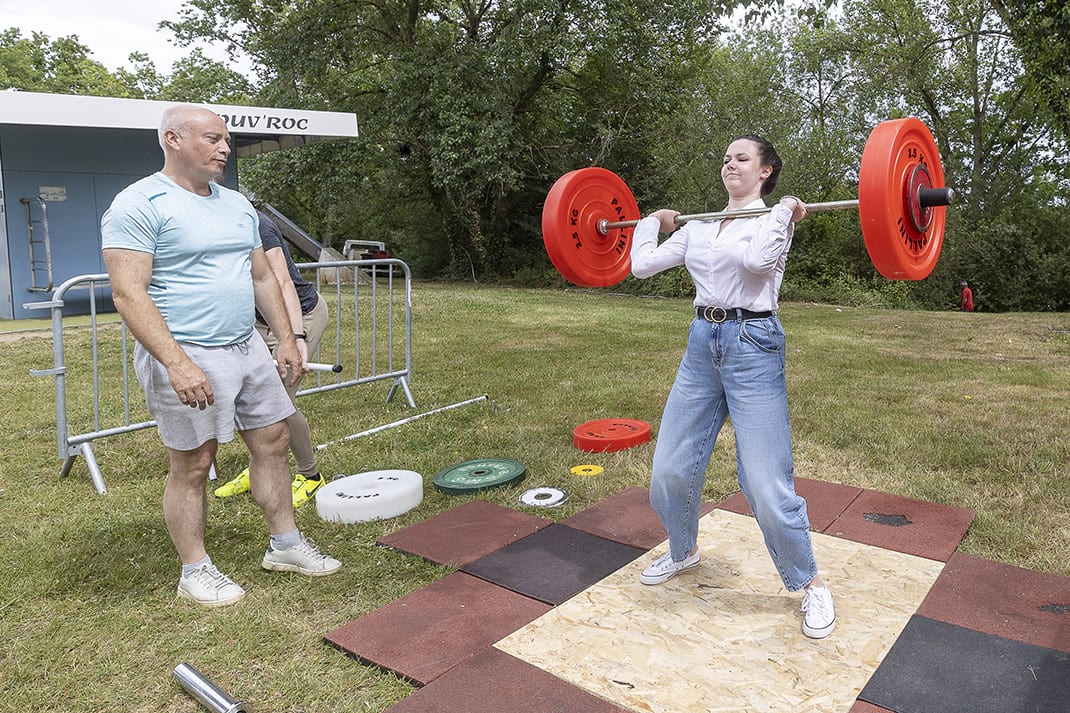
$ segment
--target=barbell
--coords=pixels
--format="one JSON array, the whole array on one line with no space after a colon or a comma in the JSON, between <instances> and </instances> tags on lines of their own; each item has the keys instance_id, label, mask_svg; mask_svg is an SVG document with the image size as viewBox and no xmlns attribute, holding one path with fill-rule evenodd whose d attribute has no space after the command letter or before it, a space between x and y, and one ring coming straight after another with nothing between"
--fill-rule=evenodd
<instances>
[{"instance_id":1,"label":"barbell","mask_svg":"<svg viewBox=\"0 0 1070 713\"><path fill-rule=\"evenodd\" d=\"M864 147L859 173L858 199L806 204L809 212L858 208L863 238L870 258L878 272L887 279L922 280L932 272L940 253L946 222L946 211L937 209L949 205L954 196L953 189L943 186L944 176L936 143L925 124L915 117L880 122L872 131ZM630 272L630 248L632 228L639 223L640 211L634 196L623 179L605 168L589 167L572 171L557 179L547 196L542 213L542 231L545 248L555 268L569 281L581 287L607 287L621 282ZM772 207L755 208L676 216L675 222L751 217L770 212Z\"/></svg>"}]
</instances>

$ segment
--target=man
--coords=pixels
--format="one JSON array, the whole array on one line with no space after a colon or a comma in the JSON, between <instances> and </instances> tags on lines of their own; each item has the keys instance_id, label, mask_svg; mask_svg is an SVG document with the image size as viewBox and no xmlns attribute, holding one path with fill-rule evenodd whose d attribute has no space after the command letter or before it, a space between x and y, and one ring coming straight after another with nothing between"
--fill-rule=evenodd
<instances>
[{"instance_id":1,"label":"man","mask_svg":"<svg viewBox=\"0 0 1070 713\"><path fill-rule=\"evenodd\" d=\"M969 287L967 281L963 280L960 283L961 291L960 296L959 307L960 311L967 312L974 312L974 305L972 291Z\"/></svg>"},{"instance_id":2,"label":"man","mask_svg":"<svg viewBox=\"0 0 1070 713\"><path fill-rule=\"evenodd\" d=\"M135 370L169 456L169 471L163 497L164 519L182 565L177 594L209 607L236 603L246 592L214 567L204 547L208 475L219 443L232 440L235 427L250 450L253 496L263 511L272 536L261 567L316 576L335 573L342 563L321 553L297 529L292 510L285 419L294 410L279 376L295 381L304 365L292 334L279 288L261 248L255 210L244 197L213 182L224 171L230 152L229 133L221 117L202 107L178 104L163 113L158 135L165 156L162 170L125 188L102 218L103 255L111 281L114 304L136 340ZM280 338L278 372L261 337L253 330L255 304Z\"/></svg>"},{"instance_id":3,"label":"man","mask_svg":"<svg viewBox=\"0 0 1070 713\"><path fill-rule=\"evenodd\" d=\"M304 362L315 353L329 321L329 309L314 285L304 279L293 260L278 227L266 213L258 210L259 232L264 252L280 287L292 329ZM317 467L308 421L296 404L296 394L300 386L301 375L287 386L287 392L296 409L286 420L290 434L290 450L294 455L296 471L292 484L293 508L300 508L325 483ZM250 491L249 469L245 468L238 476L214 490L214 496L222 498ZM273 354L281 343L258 312L255 327Z\"/></svg>"}]
</instances>

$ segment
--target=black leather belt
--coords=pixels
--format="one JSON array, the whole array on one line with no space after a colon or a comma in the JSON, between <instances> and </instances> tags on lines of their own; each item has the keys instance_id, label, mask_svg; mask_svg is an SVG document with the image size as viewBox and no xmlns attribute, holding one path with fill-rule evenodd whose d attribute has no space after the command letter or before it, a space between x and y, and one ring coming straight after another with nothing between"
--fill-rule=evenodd
<instances>
[{"instance_id":1,"label":"black leather belt","mask_svg":"<svg viewBox=\"0 0 1070 713\"><path fill-rule=\"evenodd\" d=\"M775 312L769 311L759 312L738 308L729 308L702 306L696 306L696 316L707 321L714 323L721 323L730 319L739 321L751 319L762 319L774 316Z\"/></svg>"}]
</instances>

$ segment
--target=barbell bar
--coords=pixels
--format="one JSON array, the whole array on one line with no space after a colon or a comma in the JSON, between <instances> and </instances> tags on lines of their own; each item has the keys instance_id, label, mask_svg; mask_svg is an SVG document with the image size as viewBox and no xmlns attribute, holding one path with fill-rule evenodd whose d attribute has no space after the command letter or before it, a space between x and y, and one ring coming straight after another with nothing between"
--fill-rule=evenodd
<instances>
[{"instance_id":1,"label":"barbell bar","mask_svg":"<svg viewBox=\"0 0 1070 713\"><path fill-rule=\"evenodd\" d=\"M307 365L310 371L315 372L324 372L341 373L343 370L343 366L338 363L329 363L307 362ZM275 365L278 366L278 362L274 361Z\"/></svg>"},{"instance_id":2,"label":"barbell bar","mask_svg":"<svg viewBox=\"0 0 1070 713\"><path fill-rule=\"evenodd\" d=\"M888 279L919 280L928 276L937 262L943 239L947 212L938 209L951 203L955 191L943 186L944 178L936 144L927 127L915 117L881 122L872 130L864 149L859 174L859 199L807 204L808 211L814 212L858 208L866 249L879 273ZM544 244L555 267L569 281L583 287L604 287L616 284L629 275L631 230L639 222L640 210L627 184L615 173L599 167L588 167L565 174L552 187L543 206L542 225ZM751 217L771 212L772 206L675 216L675 222Z\"/></svg>"},{"instance_id":3,"label":"barbell bar","mask_svg":"<svg viewBox=\"0 0 1070 713\"><path fill-rule=\"evenodd\" d=\"M774 207L766 206L701 213L686 215L678 215L674 217L674 223L679 225L696 220L720 220L734 218L753 217L771 212ZM858 207L858 199L805 204L808 212L819 212L853 208ZM597 228L601 234L607 234L609 230L636 226L640 220L610 221L605 218L598 221Z\"/></svg>"}]
</instances>

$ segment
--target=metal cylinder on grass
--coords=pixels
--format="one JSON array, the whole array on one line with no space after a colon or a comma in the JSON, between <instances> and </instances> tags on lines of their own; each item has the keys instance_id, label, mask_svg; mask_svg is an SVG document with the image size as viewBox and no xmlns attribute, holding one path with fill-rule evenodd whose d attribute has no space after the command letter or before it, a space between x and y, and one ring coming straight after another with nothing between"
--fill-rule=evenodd
<instances>
[{"instance_id":1,"label":"metal cylinder on grass","mask_svg":"<svg viewBox=\"0 0 1070 713\"><path fill-rule=\"evenodd\" d=\"M204 676L194 667L186 663L181 663L173 670L173 676L187 693L207 708L214 713L252 713L253 709L252 704L246 701L236 701L228 694Z\"/></svg>"}]
</instances>

